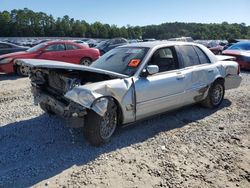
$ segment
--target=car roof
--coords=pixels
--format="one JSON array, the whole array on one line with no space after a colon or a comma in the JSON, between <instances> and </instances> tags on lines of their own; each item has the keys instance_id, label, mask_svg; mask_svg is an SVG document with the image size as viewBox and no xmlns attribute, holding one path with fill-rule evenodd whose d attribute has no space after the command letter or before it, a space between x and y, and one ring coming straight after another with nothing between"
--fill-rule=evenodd
<instances>
[{"instance_id":1,"label":"car roof","mask_svg":"<svg viewBox=\"0 0 250 188\"><path fill-rule=\"evenodd\" d=\"M134 43L122 46L125 47L140 47L153 48L157 46L167 46L182 45L198 45L195 43L190 42L174 41L168 41L164 40L166 41L158 41L142 42Z\"/></svg>"},{"instance_id":2,"label":"car roof","mask_svg":"<svg viewBox=\"0 0 250 188\"><path fill-rule=\"evenodd\" d=\"M55 41L51 41L43 42L48 45L55 44L65 43L66 44L73 44L77 46L82 47L82 45L80 45L74 42L66 40L53 40Z\"/></svg>"}]
</instances>

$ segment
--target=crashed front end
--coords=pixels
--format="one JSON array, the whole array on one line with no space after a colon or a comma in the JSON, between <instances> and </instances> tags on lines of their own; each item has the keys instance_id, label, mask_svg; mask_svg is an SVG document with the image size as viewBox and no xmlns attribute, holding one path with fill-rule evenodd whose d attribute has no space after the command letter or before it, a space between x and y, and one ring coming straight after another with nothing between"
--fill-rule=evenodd
<instances>
[{"instance_id":1,"label":"crashed front end","mask_svg":"<svg viewBox=\"0 0 250 188\"><path fill-rule=\"evenodd\" d=\"M60 76L55 73L51 71L39 70L33 70L30 76L31 80L32 89L31 90L34 97L34 101L35 105L40 105L43 110L49 113L54 113L66 119L69 126L74 127L82 127L84 124L84 117L87 113L87 108L80 105L65 97L65 93L73 87L78 85L77 80L72 79L65 77Z\"/></svg>"},{"instance_id":2,"label":"crashed front end","mask_svg":"<svg viewBox=\"0 0 250 188\"><path fill-rule=\"evenodd\" d=\"M91 72L90 70L86 71L79 71L79 67L74 69L70 66L66 65L66 67L49 67L30 66L30 76L32 87L32 91L34 98L34 102L36 105L40 105L43 110L51 114L56 114L68 120L71 127L80 127L84 125L84 118L87 114L89 109L95 111L98 115L103 116L106 112L108 104L108 99L107 95L108 91L108 87L104 86L103 82L118 79L114 75L110 75L101 73L95 70ZM101 87L103 91L99 93L95 92L95 89L100 90ZM92 85L91 89L87 87L88 85ZM23 65L28 66L24 62Z\"/></svg>"}]
</instances>

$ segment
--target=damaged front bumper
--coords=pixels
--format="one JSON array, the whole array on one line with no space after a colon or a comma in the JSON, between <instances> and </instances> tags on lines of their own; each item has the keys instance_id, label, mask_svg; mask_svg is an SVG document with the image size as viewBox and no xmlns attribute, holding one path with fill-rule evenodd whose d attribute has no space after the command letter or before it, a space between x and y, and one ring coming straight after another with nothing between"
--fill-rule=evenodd
<instances>
[{"instance_id":1,"label":"damaged front bumper","mask_svg":"<svg viewBox=\"0 0 250 188\"><path fill-rule=\"evenodd\" d=\"M78 127L82 127L84 124L84 117L87 113L87 109L80 105L76 103L72 102L70 102L67 104L58 100L54 97L51 95L44 92L39 91L39 89L35 87L32 87L32 92L34 96L34 101L35 105L44 104L48 105L51 111L60 116L66 119L67 124L71 127L77 128Z\"/></svg>"}]
</instances>

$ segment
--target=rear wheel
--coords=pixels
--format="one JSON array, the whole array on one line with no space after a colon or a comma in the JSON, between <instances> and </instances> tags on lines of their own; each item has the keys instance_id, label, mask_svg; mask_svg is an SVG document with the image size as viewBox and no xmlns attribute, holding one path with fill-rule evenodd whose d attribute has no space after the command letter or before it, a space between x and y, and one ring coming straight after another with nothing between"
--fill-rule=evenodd
<instances>
[{"instance_id":1,"label":"rear wheel","mask_svg":"<svg viewBox=\"0 0 250 188\"><path fill-rule=\"evenodd\" d=\"M21 65L17 65L16 68L16 72L19 76L26 77L29 75L29 70L30 72L29 68Z\"/></svg>"},{"instance_id":2,"label":"rear wheel","mask_svg":"<svg viewBox=\"0 0 250 188\"><path fill-rule=\"evenodd\" d=\"M208 95L204 101L202 101L202 103L205 107L212 108L218 107L222 102L224 98L225 89L224 86L224 82L222 80L218 80L216 81L212 84L212 85L209 90Z\"/></svg>"},{"instance_id":3,"label":"rear wheel","mask_svg":"<svg viewBox=\"0 0 250 188\"><path fill-rule=\"evenodd\" d=\"M90 66L92 62L93 61L89 58L82 58L80 62L81 65Z\"/></svg>"},{"instance_id":4,"label":"rear wheel","mask_svg":"<svg viewBox=\"0 0 250 188\"><path fill-rule=\"evenodd\" d=\"M113 100L111 99L110 98L107 110L104 116L103 117L99 115L93 111L89 111L89 112L86 117L86 119L84 127L84 134L89 143L95 146L99 146L104 143L108 142L115 131L118 122L117 119L117 107Z\"/></svg>"}]
</instances>

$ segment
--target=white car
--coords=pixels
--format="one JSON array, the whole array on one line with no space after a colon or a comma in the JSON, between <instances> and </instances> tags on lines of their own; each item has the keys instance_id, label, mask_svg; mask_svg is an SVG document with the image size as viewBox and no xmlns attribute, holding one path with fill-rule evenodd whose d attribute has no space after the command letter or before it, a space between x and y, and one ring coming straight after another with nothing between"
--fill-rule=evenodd
<instances>
[{"instance_id":1,"label":"white car","mask_svg":"<svg viewBox=\"0 0 250 188\"><path fill-rule=\"evenodd\" d=\"M218 107L223 101L225 89L237 88L240 84L241 80L239 65L227 56L215 56L212 52L202 45L193 43L179 42L153 42L135 43L116 48L110 51L97 60L89 67L45 60L36 60L32 59L19 61L23 66L28 66L31 72L30 76L33 88L33 92L35 99L35 103L40 105L43 110L51 114L57 114L68 119L74 127L79 126L84 126L84 132L87 139L92 145L99 145L109 140L118 125L128 124L147 117L181 107L187 105L200 102L206 106L211 108Z\"/></svg>"}]
</instances>

